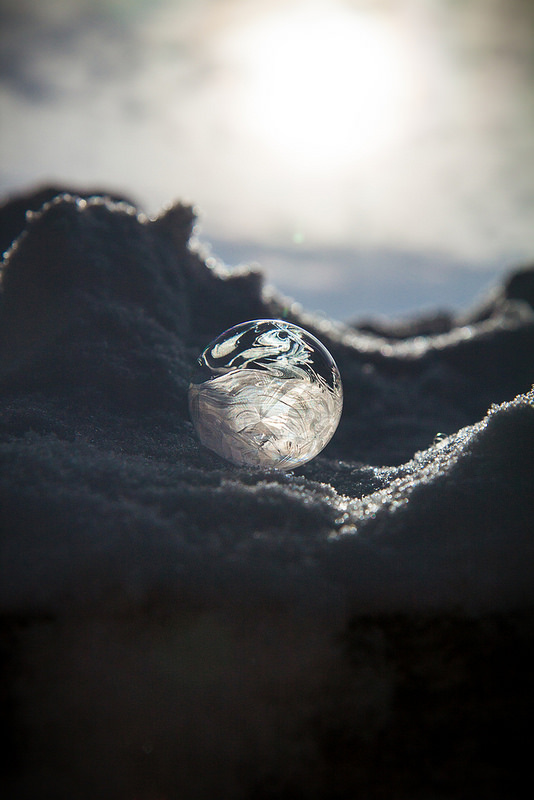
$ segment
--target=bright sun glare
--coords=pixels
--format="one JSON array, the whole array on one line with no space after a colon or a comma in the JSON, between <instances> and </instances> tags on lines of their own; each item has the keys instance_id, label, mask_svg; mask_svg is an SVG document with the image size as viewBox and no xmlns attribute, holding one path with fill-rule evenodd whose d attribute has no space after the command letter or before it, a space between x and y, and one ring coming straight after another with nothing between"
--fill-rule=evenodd
<instances>
[{"instance_id":1,"label":"bright sun glare","mask_svg":"<svg viewBox=\"0 0 534 800\"><path fill-rule=\"evenodd\" d=\"M336 3L311 4L305 3L266 16L240 29L229 42L233 61L241 77L236 108L238 123L263 145L296 167L327 171L342 167L378 153L394 141L400 130L410 84L404 59L393 31L378 18L366 16Z\"/></svg>"}]
</instances>

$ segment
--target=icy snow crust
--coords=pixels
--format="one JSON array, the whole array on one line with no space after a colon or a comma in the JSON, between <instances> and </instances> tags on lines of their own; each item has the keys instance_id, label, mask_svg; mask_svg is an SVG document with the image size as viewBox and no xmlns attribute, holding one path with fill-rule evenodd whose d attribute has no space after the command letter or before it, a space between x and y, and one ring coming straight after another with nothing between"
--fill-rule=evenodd
<instances>
[{"instance_id":1,"label":"icy snow crust","mask_svg":"<svg viewBox=\"0 0 534 800\"><path fill-rule=\"evenodd\" d=\"M435 336L419 322L367 330L314 318L275 293L263 290L259 272L228 272L191 244L192 209L178 204L150 221L127 202L47 191L3 205L1 234L5 248L0 315L1 446L0 451L0 604L4 612L42 614L111 613L168 604L175 609L276 608L328 616L387 611L451 611L468 613L531 607L534 597L534 475L534 355L533 272L526 270L509 277L485 304ZM199 444L188 416L187 393L190 375L200 351L220 332L244 320L270 317L292 320L322 340L340 367L346 402L339 428L323 455L293 472L232 467Z\"/></svg>"}]
</instances>

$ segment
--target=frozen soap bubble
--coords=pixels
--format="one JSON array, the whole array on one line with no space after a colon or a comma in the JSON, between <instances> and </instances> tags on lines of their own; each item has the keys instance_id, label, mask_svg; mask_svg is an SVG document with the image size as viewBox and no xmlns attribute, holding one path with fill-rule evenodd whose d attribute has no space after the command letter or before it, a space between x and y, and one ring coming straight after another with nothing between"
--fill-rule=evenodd
<instances>
[{"instance_id":1,"label":"frozen soap bubble","mask_svg":"<svg viewBox=\"0 0 534 800\"><path fill-rule=\"evenodd\" d=\"M342 410L343 396L339 371L330 353L316 338L296 325L280 320L255 320L240 324L226 331L208 345L199 358L189 389L189 402L191 417L202 444L234 464L290 469L306 463L322 451L333 435L338 425Z\"/></svg>"}]
</instances>

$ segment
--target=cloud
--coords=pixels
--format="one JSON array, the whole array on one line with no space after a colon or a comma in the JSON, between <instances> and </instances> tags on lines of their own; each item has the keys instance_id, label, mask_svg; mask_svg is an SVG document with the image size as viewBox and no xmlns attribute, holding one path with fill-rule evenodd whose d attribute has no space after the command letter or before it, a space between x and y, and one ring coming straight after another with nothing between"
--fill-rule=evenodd
<instances>
[{"instance_id":1,"label":"cloud","mask_svg":"<svg viewBox=\"0 0 534 800\"><path fill-rule=\"evenodd\" d=\"M399 0L384 5L375 20L396 40L413 81L408 109L396 139L380 151L329 164L328 147L318 159L287 158L270 138L268 116L255 131L245 124L243 109L246 104L247 60L254 57L254 43L232 54L231 46L247 31L261 31L265 18L284 26L284 10L295 4L261 2L253 5L240 0L201 3L70 0L9 0L2 5L0 50L3 54L0 94L4 124L0 139L0 178L5 190L48 179L78 185L99 184L134 194L152 214L176 198L191 199L203 209L203 234L210 239L256 242L259 257L263 246L282 247L290 255L294 235L302 236L310 248L360 252L383 252L439 254L443 264L465 262L491 271L497 264L525 260L533 256L534 197L531 190L534 147L531 138L534 104L529 64L533 48L518 10L522 5L471 3L464 7ZM364 9L367 21L373 4L327 4L358 20ZM329 271L333 284L347 278L337 258L339 272ZM306 132L288 138L295 145Z\"/></svg>"}]
</instances>

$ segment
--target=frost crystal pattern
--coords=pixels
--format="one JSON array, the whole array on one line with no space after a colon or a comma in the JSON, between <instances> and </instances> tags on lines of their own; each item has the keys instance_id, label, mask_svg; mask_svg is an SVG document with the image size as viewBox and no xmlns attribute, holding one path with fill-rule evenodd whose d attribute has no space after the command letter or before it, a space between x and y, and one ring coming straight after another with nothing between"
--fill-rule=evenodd
<instances>
[{"instance_id":1,"label":"frost crystal pattern","mask_svg":"<svg viewBox=\"0 0 534 800\"><path fill-rule=\"evenodd\" d=\"M316 338L296 325L280 320L256 320L237 325L216 338L199 357L189 390L190 414L201 441L204 445L235 464L290 469L308 462L324 448L335 432L341 415L343 396L339 371L331 355Z\"/></svg>"}]
</instances>

